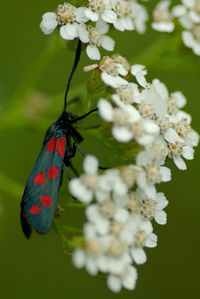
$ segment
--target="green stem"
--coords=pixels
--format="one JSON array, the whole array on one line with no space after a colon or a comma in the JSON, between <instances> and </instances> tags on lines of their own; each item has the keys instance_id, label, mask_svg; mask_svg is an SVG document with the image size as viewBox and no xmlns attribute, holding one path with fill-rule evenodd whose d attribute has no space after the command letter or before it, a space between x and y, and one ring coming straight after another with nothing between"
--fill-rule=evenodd
<instances>
[{"instance_id":1,"label":"green stem","mask_svg":"<svg viewBox=\"0 0 200 299\"><path fill-rule=\"evenodd\" d=\"M82 234L82 229L66 225L60 225L60 229L63 231L66 231L78 234Z\"/></svg>"},{"instance_id":2,"label":"green stem","mask_svg":"<svg viewBox=\"0 0 200 299\"><path fill-rule=\"evenodd\" d=\"M70 249L74 248L73 247L73 245L72 241L71 241L65 236L61 230L59 225L57 224L55 220L53 222L52 228L53 226L53 228L60 238L62 242L64 248L65 246L65 245Z\"/></svg>"}]
</instances>

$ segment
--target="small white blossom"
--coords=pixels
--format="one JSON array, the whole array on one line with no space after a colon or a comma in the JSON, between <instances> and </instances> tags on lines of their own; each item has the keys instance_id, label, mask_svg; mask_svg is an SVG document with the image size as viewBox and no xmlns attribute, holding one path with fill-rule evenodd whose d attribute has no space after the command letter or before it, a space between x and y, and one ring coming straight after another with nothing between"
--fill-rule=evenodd
<instances>
[{"instance_id":1,"label":"small white blossom","mask_svg":"<svg viewBox=\"0 0 200 299\"><path fill-rule=\"evenodd\" d=\"M40 22L40 27L44 34L48 35L52 33L58 25L57 17L56 13L52 12L48 12L44 14L43 13L41 24Z\"/></svg>"},{"instance_id":2,"label":"small white blossom","mask_svg":"<svg viewBox=\"0 0 200 299\"><path fill-rule=\"evenodd\" d=\"M110 0L89 0L88 7L85 11L85 14L88 19L94 22L98 21L100 17L101 18L106 22L109 23L114 23L117 17L116 13L112 10L112 5Z\"/></svg>"},{"instance_id":3,"label":"small white blossom","mask_svg":"<svg viewBox=\"0 0 200 299\"><path fill-rule=\"evenodd\" d=\"M135 288L137 277L137 271L135 267L131 266L130 266L125 269L125 271L119 276L113 275L109 275L107 279L107 284L109 289L114 292L117 293L120 291L122 287L123 287L129 290L133 290Z\"/></svg>"},{"instance_id":4,"label":"small white blossom","mask_svg":"<svg viewBox=\"0 0 200 299\"><path fill-rule=\"evenodd\" d=\"M79 36L78 33L79 23L83 23L88 21L88 19L84 16L84 12L86 8L81 7L77 8L69 3L65 3L63 4L58 6L55 12L49 12L45 13L42 17L42 22L40 23L40 27L42 31L46 34L51 34L55 29L58 25L60 28L60 34L63 39L68 40L72 40Z\"/></svg>"},{"instance_id":5,"label":"small white blossom","mask_svg":"<svg viewBox=\"0 0 200 299\"><path fill-rule=\"evenodd\" d=\"M128 30L132 30L136 29L139 33L143 33L146 29L146 24L145 24L148 18L148 16L145 8L134 1L114 0L112 0L113 9L115 12L117 16L117 18L113 24L116 29L122 31Z\"/></svg>"},{"instance_id":6,"label":"small white blossom","mask_svg":"<svg viewBox=\"0 0 200 299\"><path fill-rule=\"evenodd\" d=\"M184 139L179 136L175 130L171 128L165 134L165 138L168 142L169 152L168 156L174 160L174 162L179 169L184 170L186 169L186 165L184 161L181 156L188 160L192 160L194 157L194 153L193 146L189 145L187 145L184 141Z\"/></svg>"},{"instance_id":7,"label":"small white blossom","mask_svg":"<svg viewBox=\"0 0 200 299\"><path fill-rule=\"evenodd\" d=\"M159 192L157 193L155 198L154 200L150 199L147 198L144 194L145 193L140 192L140 204L141 202L140 212L143 218L147 220L151 220L153 217L157 223L162 225L166 224L167 220L167 215L165 211L162 210L168 205L168 202L166 198L163 193Z\"/></svg>"},{"instance_id":8,"label":"small white blossom","mask_svg":"<svg viewBox=\"0 0 200 299\"><path fill-rule=\"evenodd\" d=\"M183 31L182 36L184 44L188 47L191 48L196 55L200 56L200 25L197 25L193 27L191 31Z\"/></svg>"},{"instance_id":9,"label":"small white blossom","mask_svg":"<svg viewBox=\"0 0 200 299\"><path fill-rule=\"evenodd\" d=\"M171 180L171 173L170 169L164 166L161 166L154 161L154 156L150 153L146 151L142 151L137 155L136 162L138 166L141 166L145 169L138 176L137 181L138 185L150 199L155 199L156 195L156 191L155 184L157 184L163 182L167 182Z\"/></svg>"},{"instance_id":10,"label":"small white blossom","mask_svg":"<svg viewBox=\"0 0 200 299\"><path fill-rule=\"evenodd\" d=\"M101 99L98 104L99 112L100 116L106 121L113 122L112 133L115 139L120 142L128 142L132 139L135 139L138 143L142 145L146 145L152 142L155 137L159 132L159 128L153 121L144 119L140 116L139 112L131 105L122 103L119 96L116 94L112 96L113 101L118 105L118 108L114 108L109 102L104 99Z\"/></svg>"},{"instance_id":11,"label":"small white blossom","mask_svg":"<svg viewBox=\"0 0 200 299\"><path fill-rule=\"evenodd\" d=\"M165 0L160 2L159 2L154 11L154 15L153 13L154 18L154 22L152 23L152 27L154 30L166 32L172 32L174 29L174 24L173 19L174 21L173 15L169 8L171 1Z\"/></svg>"},{"instance_id":12,"label":"small white blossom","mask_svg":"<svg viewBox=\"0 0 200 299\"><path fill-rule=\"evenodd\" d=\"M108 32L109 28L105 22L100 20L96 23L96 27L88 26L84 25L83 23L79 29L79 37L81 41L88 44L86 48L86 52L88 56L91 60L100 60L100 53L98 47L102 47L108 51L113 51L115 43L113 39L106 35L104 34Z\"/></svg>"},{"instance_id":13,"label":"small white blossom","mask_svg":"<svg viewBox=\"0 0 200 299\"><path fill-rule=\"evenodd\" d=\"M84 203L88 203L93 199L94 193L96 190L98 186L98 160L93 156L88 155L85 159L84 161L83 168L85 172L85 174L84 174L79 178L72 179L69 183L69 189L72 195Z\"/></svg>"}]
</instances>

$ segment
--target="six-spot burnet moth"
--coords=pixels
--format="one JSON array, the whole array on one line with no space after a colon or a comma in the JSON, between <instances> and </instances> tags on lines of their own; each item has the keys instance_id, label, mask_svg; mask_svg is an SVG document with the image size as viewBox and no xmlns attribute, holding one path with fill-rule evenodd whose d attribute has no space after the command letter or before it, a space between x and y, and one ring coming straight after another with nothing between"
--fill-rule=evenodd
<instances>
[{"instance_id":1,"label":"six-spot burnet moth","mask_svg":"<svg viewBox=\"0 0 200 299\"><path fill-rule=\"evenodd\" d=\"M74 168L71 164L71 160L75 155L77 149L82 152L78 145L83 139L76 129L73 126L74 123L82 119L97 109L94 109L86 114L76 118L71 115L73 114L66 112L67 102L67 96L71 80L79 60L81 51L81 42L79 42L76 54L74 65L68 81L67 89L65 94L64 111L58 120L49 127L43 142L43 146L35 165L27 182L22 199L21 206L21 223L23 231L26 237L30 239L32 229L41 234L45 234L50 230L55 214L57 206L57 201L59 189L62 182L62 177L63 169L64 167L68 175L67 167Z\"/></svg>"}]
</instances>

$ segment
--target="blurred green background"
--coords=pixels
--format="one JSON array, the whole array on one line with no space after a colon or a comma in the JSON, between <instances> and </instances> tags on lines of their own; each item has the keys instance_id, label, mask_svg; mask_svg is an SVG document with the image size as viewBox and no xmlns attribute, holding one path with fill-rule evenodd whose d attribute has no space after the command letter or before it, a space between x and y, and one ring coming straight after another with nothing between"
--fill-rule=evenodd
<instances>
[{"instance_id":1,"label":"blurred green background","mask_svg":"<svg viewBox=\"0 0 200 299\"><path fill-rule=\"evenodd\" d=\"M1 214L0 219L0 297L8 299L13 298L28 299L37 298L97 298L138 298L158 299L198 297L199 293L200 264L199 260L200 244L199 222L200 200L199 181L200 157L199 148L196 148L195 160L187 162L188 170L184 173L172 167L173 177L172 181L158 188L164 191L169 201L169 205L167 209L168 217L168 223L165 227L154 225L155 231L159 236L158 248L148 250L148 262L144 265L139 267L139 277L136 290L132 292L124 291L117 295L110 292L107 288L104 279L91 277L83 270L78 270L73 267L70 256L64 253L60 240L53 230L45 237L34 234L28 242L22 234L19 219L19 205L22 198L9 195L5 192L0 193ZM40 112L44 110L49 101L53 105L54 110L49 109L44 122L30 113L30 108L33 100L39 98L33 93L31 101L29 93L29 105L26 112L32 120L33 125L19 125L17 120L11 115L9 119L10 129L0 125L0 136L1 142L0 153L0 171L20 184L19 189L24 186L39 152L44 134L48 125L55 120L61 110L63 104L62 99L58 94L63 94L72 63L74 53L61 46L57 54L50 56L39 79L34 85L34 89L41 93L43 106L35 109ZM11 98L28 74L51 38L44 36L39 28L42 13L53 10L59 4L56 0L42 1L28 1L20 0L1 3L1 16L0 21L1 35L0 104L0 111L3 116ZM178 64L175 55L170 64L165 64L165 57L157 64L149 64L149 79L157 77L164 81L171 92L177 90L182 90L188 100L186 111L193 116L193 128L198 131L200 126L200 57L195 57L190 50L182 47L184 55ZM116 51L132 60L143 50L159 38L159 34L148 30L147 34L141 36L134 32L112 33L116 41ZM65 212L65 223L80 226L83 219L83 211L75 211L70 209ZM82 72L82 67L91 63L83 53L79 70L71 87L76 86L77 82L86 82L88 75ZM91 144L90 140L86 140L83 145L84 150L98 155L103 160L97 143ZM152 52L151 60L157 55ZM169 54L173 56L174 47ZM150 6L155 3L158 1L151 1ZM9 183L2 180L1 184ZM139 62L145 62L141 57ZM82 161L79 155L78 160Z\"/></svg>"}]
</instances>

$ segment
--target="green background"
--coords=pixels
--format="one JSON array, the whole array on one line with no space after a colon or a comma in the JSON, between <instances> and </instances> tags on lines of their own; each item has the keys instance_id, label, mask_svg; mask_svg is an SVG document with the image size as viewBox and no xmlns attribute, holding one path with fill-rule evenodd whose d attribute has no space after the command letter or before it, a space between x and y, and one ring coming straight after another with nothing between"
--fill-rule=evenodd
<instances>
[{"instance_id":1,"label":"green background","mask_svg":"<svg viewBox=\"0 0 200 299\"><path fill-rule=\"evenodd\" d=\"M0 201L2 213L0 217L0 298L31 298L97 298L150 298L158 299L199 297L199 269L200 235L199 231L200 207L199 177L200 159L199 149L197 147L194 160L187 162L188 170L181 172L172 166L172 181L160 186L159 189L164 191L169 201L167 209L168 217L168 224L164 226L153 225L159 238L158 247L147 251L149 259L145 265L138 267L139 277L136 290L132 292L124 291L117 295L110 292L107 288L104 280L100 277L91 277L83 270L78 270L73 267L70 255L64 253L60 240L53 230L45 237L34 234L28 242L22 234L19 219L19 211L20 197L10 196L5 192L0 192ZM41 1L26 1L20 0L1 3L1 16L0 20L1 40L0 99L1 97L0 111L3 115L11 97L32 68L37 58L44 49L49 38L42 34L38 25L44 12L53 10L58 4L57 0ZM0 135L1 144L0 167L2 173L24 186L39 152L47 124L55 120L62 108L62 97L54 97L57 101L55 111L51 111L46 117L46 123L41 125L41 129L34 127L40 119L35 118L33 127L29 126L19 127L15 126L16 119L10 119L10 129L0 128ZM188 100L185 110L193 116L193 128L198 131L200 126L200 57L194 57L193 53L182 46L184 56L180 64L173 66L173 59L171 64L160 63L156 65L149 66L149 78L159 78L165 82L171 92L177 90L182 90ZM55 95L64 93L67 77L72 66L73 52L65 48L51 59L34 88L47 95L51 101ZM159 38L159 34L149 30L145 35L129 32L113 34L116 41L116 51L132 60L155 40ZM82 212L70 209L66 211L64 219L67 224L81 225L83 218ZM88 74L82 73L82 67L91 63L84 54L72 87L87 80ZM98 155L103 159L97 144L91 144L90 140L86 140L82 146L85 150ZM195 70L191 66L195 59ZM81 161L80 155L77 160Z\"/></svg>"}]
</instances>

